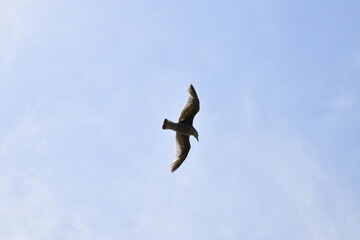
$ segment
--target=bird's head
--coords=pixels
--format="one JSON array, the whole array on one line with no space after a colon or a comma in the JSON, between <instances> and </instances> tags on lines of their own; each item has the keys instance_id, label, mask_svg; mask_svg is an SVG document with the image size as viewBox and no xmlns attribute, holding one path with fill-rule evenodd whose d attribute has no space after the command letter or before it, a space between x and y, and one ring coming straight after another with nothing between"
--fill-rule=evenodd
<instances>
[{"instance_id":1,"label":"bird's head","mask_svg":"<svg viewBox=\"0 0 360 240\"><path fill-rule=\"evenodd\" d=\"M196 133L194 136L197 140L199 143L199 136L197 132Z\"/></svg>"}]
</instances>

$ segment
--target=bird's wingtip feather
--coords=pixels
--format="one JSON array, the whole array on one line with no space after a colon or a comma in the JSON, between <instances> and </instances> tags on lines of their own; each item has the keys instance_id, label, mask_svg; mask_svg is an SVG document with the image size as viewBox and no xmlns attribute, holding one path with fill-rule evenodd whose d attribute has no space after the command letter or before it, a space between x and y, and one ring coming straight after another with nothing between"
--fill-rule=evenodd
<instances>
[{"instance_id":1,"label":"bird's wingtip feather","mask_svg":"<svg viewBox=\"0 0 360 240\"><path fill-rule=\"evenodd\" d=\"M176 161L172 163L171 168L171 173L175 172L180 166L182 162L178 162Z\"/></svg>"}]
</instances>

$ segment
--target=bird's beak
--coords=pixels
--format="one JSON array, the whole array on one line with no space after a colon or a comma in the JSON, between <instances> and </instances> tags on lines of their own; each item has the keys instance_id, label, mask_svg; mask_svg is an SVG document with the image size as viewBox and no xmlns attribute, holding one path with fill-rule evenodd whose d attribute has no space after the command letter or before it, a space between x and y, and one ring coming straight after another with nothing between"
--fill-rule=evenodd
<instances>
[{"instance_id":1,"label":"bird's beak","mask_svg":"<svg viewBox=\"0 0 360 240\"><path fill-rule=\"evenodd\" d=\"M197 139L198 143L199 141L198 137L194 137Z\"/></svg>"}]
</instances>

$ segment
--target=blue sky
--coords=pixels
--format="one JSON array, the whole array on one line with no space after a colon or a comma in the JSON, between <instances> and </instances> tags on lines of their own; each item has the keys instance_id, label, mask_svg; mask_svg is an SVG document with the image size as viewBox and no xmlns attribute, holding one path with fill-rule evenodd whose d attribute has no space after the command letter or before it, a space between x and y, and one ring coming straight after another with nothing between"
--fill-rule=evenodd
<instances>
[{"instance_id":1,"label":"blue sky","mask_svg":"<svg viewBox=\"0 0 360 240\"><path fill-rule=\"evenodd\" d=\"M75 239L79 240L146 239L292 239L310 240L360 239L360 175L360 3L356 1L196 1L84 1L2 0L0 6L0 239L16 240ZM169 172L175 149L174 132L161 130L163 118L176 120L187 97L187 88L191 83L196 87L202 108L193 122L200 135L200 143L191 138L192 148L187 160L173 175Z\"/></svg>"}]
</instances>

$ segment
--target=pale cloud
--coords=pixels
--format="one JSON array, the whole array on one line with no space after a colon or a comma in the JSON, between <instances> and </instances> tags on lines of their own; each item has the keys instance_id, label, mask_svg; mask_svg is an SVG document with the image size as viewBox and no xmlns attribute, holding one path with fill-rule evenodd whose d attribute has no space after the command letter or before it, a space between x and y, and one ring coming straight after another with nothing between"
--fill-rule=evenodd
<instances>
[{"instance_id":1,"label":"pale cloud","mask_svg":"<svg viewBox=\"0 0 360 240\"><path fill-rule=\"evenodd\" d=\"M41 177L34 175L32 169L32 165L36 162L35 158L41 158L46 152L46 140L44 139L45 129L42 122L37 121L33 114L26 114L20 121L9 126L1 137L0 142L0 158L2 173L0 179L0 193L1 197L0 204L0 228L3 229L0 234L0 238L13 240L24 239L46 239L51 236L54 228L60 220L61 212L57 206L56 198L50 187L42 181Z\"/></svg>"},{"instance_id":2,"label":"pale cloud","mask_svg":"<svg viewBox=\"0 0 360 240\"><path fill-rule=\"evenodd\" d=\"M51 116L39 117L39 110L35 110L26 113L6 131L8 133L2 135L0 141L0 164L1 168L0 185L0 230L0 239L18 240L67 239L101 239L90 226L89 217L95 218L97 210L89 205L81 206L67 206L66 198L70 197L64 194L54 182L50 182L46 180L46 175L42 170L55 159L49 159L49 142L52 138L50 131L54 131L54 127L58 127L62 119L58 120L51 118Z\"/></svg>"},{"instance_id":3,"label":"pale cloud","mask_svg":"<svg viewBox=\"0 0 360 240\"><path fill-rule=\"evenodd\" d=\"M0 204L0 217L1 215L0 227L2 230L0 234L0 238L12 240L31 239L47 239L53 235L54 228L59 224L62 214L58 206L53 193L48 186L37 177L28 174L18 170L14 167L4 167L2 164L2 171L0 187L0 193L1 197Z\"/></svg>"},{"instance_id":4,"label":"pale cloud","mask_svg":"<svg viewBox=\"0 0 360 240\"><path fill-rule=\"evenodd\" d=\"M239 144L243 150L237 150L238 158L242 163L239 168L247 177L238 180L251 182L251 188L241 193L245 199L252 195L258 198L249 201L255 201L250 208L248 213L245 209L244 214L251 216L251 211L263 211L261 225L266 226L263 230L268 235L275 235L284 228L297 226L297 229L287 229L287 234L291 235L293 239L334 239L345 238L358 235L359 231L354 227L359 221L355 204L350 200L353 196L346 191L339 180L324 166L326 160L322 159L316 149L309 148L306 139L279 134L274 132L266 133L252 132L253 136L242 140ZM250 223L248 227L256 231L257 223ZM266 185L268 189L260 188L256 190L261 185ZM345 209L344 206L352 206Z\"/></svg>"},{"instance_id":5,"label":"pale cloud","mask_svg":"<svg viewBox=\"0 0 360 240\"><path fill-rule=\"evenodd\" d=\"M346 108L353 107L355 103L354 98L348 95L343 95L336 97L333 102L333 106L339 108Z\"/></svg>"},{"instance_id":6,"label":"pale cloud","mask_svg":"<svg viewBox=\"0 0 360 240\"><path fill-rule=\"evenodd\" d=\"M0 0L0 35L2 36L0 39L0 74L3 75L12 70L12 66L14 62L22 52L23 47L28 43L31 38L38 35L39 25L44 24L40 21L44 21L43 16L47 9L50 9L52 1L38 0ZM6 78L2 78L1 81L6 81Z\"/></svg>"},{"instance_id":7,"label":"pale cloud","mask_svg":"<svg viewBox=\"0 0 360 240\"><path fill-rule=\"evenodd\" d=\"M0 32L1 36L0 43L0 59L2 67L0 74L1 73L9 68L12 62L16 56L26 35L27 35L30 30L29 28L30 22L27 18L27 1L20 0L16 0L12 1L2 0L0 3L1 14L0 15Z\"/></svg>"}]
</instances>

